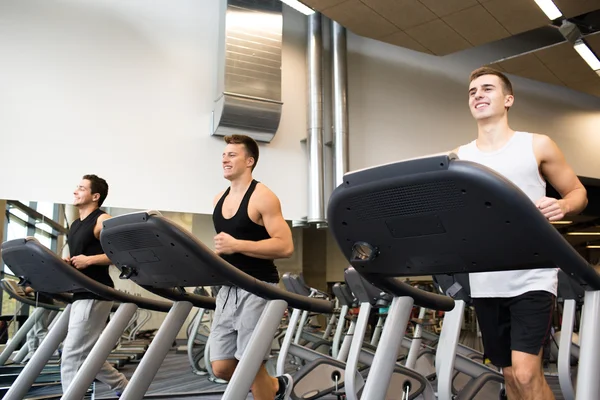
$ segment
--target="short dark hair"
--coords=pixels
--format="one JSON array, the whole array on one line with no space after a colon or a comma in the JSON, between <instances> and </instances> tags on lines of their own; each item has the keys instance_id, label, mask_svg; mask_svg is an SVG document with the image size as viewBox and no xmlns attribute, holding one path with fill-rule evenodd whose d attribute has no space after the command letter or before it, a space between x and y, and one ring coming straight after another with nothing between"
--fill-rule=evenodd
<instances>
[{"instance_id":1,"label":"short dark hair","mask_svg":"<svg viewBox=\"0 0 600 400\"><path fill-rule=\"evenodd\" d=\"M108 194L108 190L109 188L107 183L104 179L97 176L93 174L88 174L84 175L82 179L89 180L90 182L90 186L92 195L96 193L100 194L100 197L98 201L98 206L101 207Z\"/></svg>"},{"instance_id":2,"label":"short dark hair","mask_svg":"<svg viewBox=\"0 0 600 400\"><path fill-rule=\"evenodd\" d=\"M484 75L494 75L500 78L503 85L503 90L505 94L513 95L513 90L511 82L506 75L499 71L491 67L484 66L475 70L471 72L470 77L469 83L475 79Z\"/></svg>"},{"instance_id":3,"label":"short dark hair","mask_svg":"<svg viewBox=\"0 0 600 400\"><path fill-rule=\"evenodd\" d=\"M252 171L256 167L259 157L259 148L257 142L252 138L248 136L244 135L235 134L233 135L225 136L224 140L228 144L243 144L246 150L247 155L254 158L254 163L252 166Z\"/></svg>"}]
</instances>

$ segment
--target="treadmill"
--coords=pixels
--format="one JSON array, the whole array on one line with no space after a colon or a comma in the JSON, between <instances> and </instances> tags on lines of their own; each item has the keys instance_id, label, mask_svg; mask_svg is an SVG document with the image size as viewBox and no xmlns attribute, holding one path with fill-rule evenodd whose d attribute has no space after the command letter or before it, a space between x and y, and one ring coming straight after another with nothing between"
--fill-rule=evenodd
<instances>
[{"instance_id":1,"label":"treadmill","mask_svg":"<svg viewBox=\"0 0 600 400\"><path fill-rule=\"evenodd\" d=\"M103 331L99 339L86 359L62 399L67 400L79 399L93 395L93 381L102 365L106 361L122 333L127 326L139 306L153 311L166 312L170 309L171 303L133 296L103 285L88 277L65 262L33 237L28 237L4 242L1 247L3 260L20 279L20 286L30 286L35 290L51 294L61 295L66 292L88 290L104 298L120 302L114 315ZM49 331L46 337L5 395L3 400L20 400L25 398L51 356L66 337L71 304L67 304L60 317L56 318L55 324Z\"/></svg>"},{"instance_id":2,"label":"treadmill","mask_svg":"<svg viewBox=\"0 0 600 400\"><path fill-rule=\"evenodd\" d=\"M123 278L130 279L148 290L174 301L173 309L189 304L195 295L180 289L184 287L229 285L236 286L269 300L253 334L249 344L223 394L223 400L239 400L246 399L264 354L270 349L276 331L288 306L302 310L330 314L333 310L333 302L294 294L251 277L225 261L190 233L164 217L158 211L147 211L118 216L104 221L100 239L106 254L120 270ZM136 370L120 399L128 400L143 398L161 361L166 353L165 346L155 339L150 346L146 355ZM166 319L158 332L157 339L167 324ZM183 397L185 393L173 393L172 397ZM154 350L158 353L158 357L148 357ZM158 366L150 363L154 358ZM181 322L189 312L190 306ZM210 307L210 303L203 306Z\"/></svg>"},{"instance_id":3,"label":"treadmill","mask_svg":"<svg viewBox=\"0 0 600 400\"><path fill-rule=\"evenodd\" d=\"M393 163L345 174L343 182L331 195L328 207L329 225L340 249L350 264L370 282L394 295L388 318L399 321L398 326L406 326L413 303L446 312L436 356L436 369L438 380L438 400L454 399L451 387L460 322L465 301L430 293L403 284L398 277L541 268L559 268L585 285L583 319L575 400L600 399L600 337L594 332L600 315L600 276L543 216L527 196L507 179L490 169L477 163L460 160L452 154ZM383 400L394 366L394 360L389 354L396 354L401 339L394 330L394 324L386 323L371 372L361 396L370 400ZM471 398L465 391L477 389L472 386L458 393L458 399Z\"/></svg>"}]
</instances>

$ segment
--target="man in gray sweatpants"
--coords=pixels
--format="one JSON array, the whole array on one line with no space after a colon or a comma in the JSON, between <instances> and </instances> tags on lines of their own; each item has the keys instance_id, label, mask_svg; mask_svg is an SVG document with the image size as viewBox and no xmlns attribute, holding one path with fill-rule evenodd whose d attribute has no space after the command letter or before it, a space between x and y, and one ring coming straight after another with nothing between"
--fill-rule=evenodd
<instances>
[{"instance_id":1,"label":"man in gray sweatpants","mask_svg":"<svg viewBox=\"0 0 600 400\"><path fill-rule=\"evenodd\" d=\"M102 249L99 239L103 221L111 217L99 208L108 194L108 186L105 180L94 175L85 175L74 192L74 206L79 210L79 218L72 223L68 236L69 256L65 261L89 277L107 286L115 287L108 271L111 262ZM113 303L89 292L74 293L71 308L67 335L63 345L61 365L61 378L63 391L67 390L87 356L99 338L107 322ZM123 392L128 383L124 375L118 371L105 361L96 379L106 384L119 395Z\"/></svg>"}]
</instances>

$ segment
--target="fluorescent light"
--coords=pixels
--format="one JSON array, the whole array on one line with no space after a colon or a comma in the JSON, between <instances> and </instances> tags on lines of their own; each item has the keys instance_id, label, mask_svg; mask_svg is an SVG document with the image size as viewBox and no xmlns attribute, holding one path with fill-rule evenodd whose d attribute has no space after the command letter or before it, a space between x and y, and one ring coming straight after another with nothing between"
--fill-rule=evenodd
<instances>
[{"instance_id":1,"label":"fluorescent light","mask_svg":"<svg viewBox=\"0 0 600 400\"><path fill-rule=\"evenodd\" d=\"M535 1L540 8L547 16L550 20L554 20L562 16L561 12L553 2L552 0L535 0Z\"/></svg>"},{"instance_id":2,"label":"fluorescent light","mask_svg":"<svg viewBox=\"0 0 600 400\"><path fill-rule=\"evenodd\" d=\"M596 56L590 49L583 41L578 41L574 46L575 49L580 55L594 71L600 70L600 60Z\"/></svg>"},{"instance_id":3,"label":"fluorescent light","mask_svg":"<svg viewBox=\"0 0 600 400\"><path fill-rule=\"evenodd\" d=\"M551 221L550 223L554 225L565 225L570 224L573 222L571 221L559 220L561 221Z\"/></svg>"},{"instance_id":4,"label":"fluorescent light","mask_svg":"<svg viewBox=\"0 0 600 400\"><path fill-rule=\"evenodd\" d=\"M568 232L567 235L580 236L599 236L600 234L600 232Z\"/></svg>"},{"instance_id":5,"label":"fluorescent light","mask_svg":"<svg viewBox=\"0 0 600 400\"><path fill-rule=\"evenodd\" d=\"M585 246L589 249L600 249L600 245L587 245L589 246Z\"/></svg>"},{"instance_id":6,"label":"fluorescent light","mask_svg":"<svg viewBox=\"0 0 600 400\"><path fill-rule=\"evenodd\" d=\"M297 0L280 0L284 3L302 13L306 15L310 15L315 13L316 12L307 6L301 3Z\"/></svg>"}]
</instances>

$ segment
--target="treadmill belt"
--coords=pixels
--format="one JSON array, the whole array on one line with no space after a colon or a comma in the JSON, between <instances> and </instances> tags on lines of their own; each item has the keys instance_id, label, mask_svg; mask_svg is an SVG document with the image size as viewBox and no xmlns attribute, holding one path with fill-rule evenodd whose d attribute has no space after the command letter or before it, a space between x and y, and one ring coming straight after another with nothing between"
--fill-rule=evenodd
<instances>
[{"instance_id":1,"label":"treadmill belt","mask_svg":"<svg viewBox=\"0 0 600 400\"><path fill-rule=\"evenodd\" d=\"M558 376L550 375L545 375L545 377L547 381L550 388L554 394L555 398L555 400L565 400L562 393L559 382L559 380Z\"/></svg>"}]
</instances>

